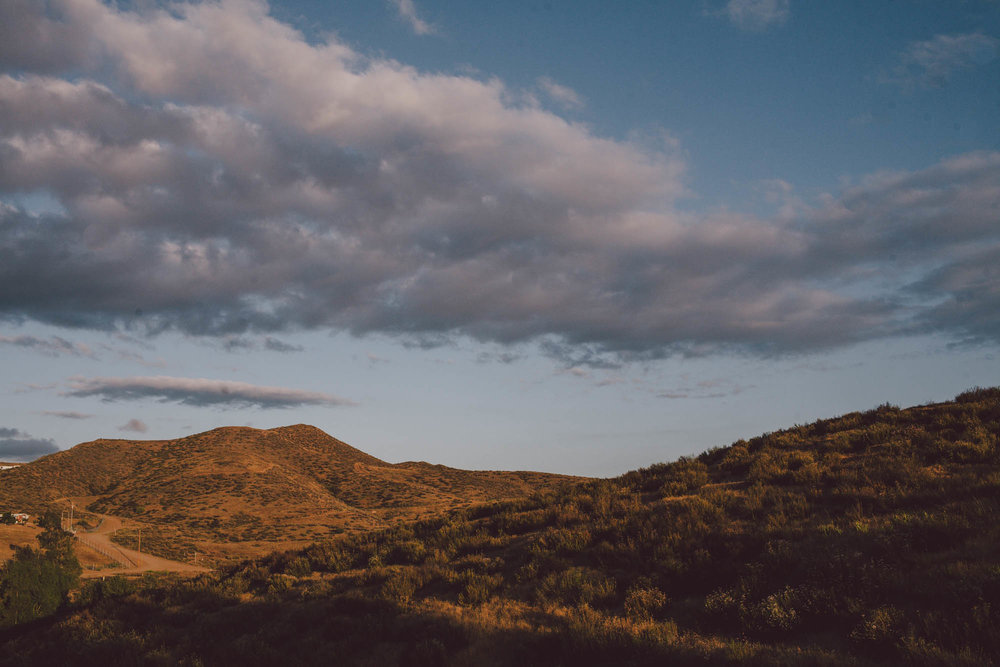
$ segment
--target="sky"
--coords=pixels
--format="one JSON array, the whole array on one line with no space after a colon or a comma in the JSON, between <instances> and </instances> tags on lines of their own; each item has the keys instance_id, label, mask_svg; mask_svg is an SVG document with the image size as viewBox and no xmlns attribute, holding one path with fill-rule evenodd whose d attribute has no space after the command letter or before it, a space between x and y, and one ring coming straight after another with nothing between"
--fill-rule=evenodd
<instances>
[{"instance_id":1,"label":"sky","mask_svg":"<svg viewBox=\"0 0 1000 667\"><path fill-rule=\"evenodd\" d=\"M229 424L266 428L307 422L387 462L422 460L470 469L529 469L606 477L785 427L889 403L905 406L945 400L970 387L1000 385L1000 3L995 0L910 0L823 3L777 0L435 2L431 0L134 2L5 0L0 15L0 460L27 460L97 438L171 439Z\"/></svg>"}]
</instances>

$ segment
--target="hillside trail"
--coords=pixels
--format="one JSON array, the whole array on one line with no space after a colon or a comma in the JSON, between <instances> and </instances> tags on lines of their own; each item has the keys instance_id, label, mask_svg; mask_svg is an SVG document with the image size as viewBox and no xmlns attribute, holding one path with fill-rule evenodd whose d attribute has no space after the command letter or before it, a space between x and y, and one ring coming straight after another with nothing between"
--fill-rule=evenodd
<instances>
[{"instance_id":1,"label":"hillside trail","mask_svg":"<svg viewBox=\"0 0 1000 667\"><path fill-rule=\"evenodd\" d=\"M100 522L93 532L79 531L77 535L81 542L90 546L96 546L106 552L123 556L126 563L130 561L133 565L124 565L113 570L85 571L81 578L93 578L106 576L110 574L134 574L151 571L176 572L189 574L208 573L210 569L200 566L166 559L139 552L125 547L113 542L110 535L122 527L122 521L118 518L108 515L98 515Z\"/></svg>"}]
</instances>

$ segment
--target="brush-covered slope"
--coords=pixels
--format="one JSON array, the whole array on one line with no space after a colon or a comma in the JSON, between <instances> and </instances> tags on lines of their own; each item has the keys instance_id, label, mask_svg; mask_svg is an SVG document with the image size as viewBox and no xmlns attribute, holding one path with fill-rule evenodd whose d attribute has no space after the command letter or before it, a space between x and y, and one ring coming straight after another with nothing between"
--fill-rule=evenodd
<instances>
[{"instance_id":1,"label":"brush-covered slope","mask_svg":"<svg viewBox=\"0 0 1000 667\"><path fill-rule=\"evenodd\" d=\"M349 535L307 548L244 563L189 583L165 583L69 612L59 620L7 633L0 664L118 664L147 662L205 664L483 665L848 664L996 665L1000 645L1000 389L968 391L953 402L904 410L889 406L771 433L687 459L509 502L495 503L377 532Z\"/></svg>"},{"instance_id":2,"label":"brush-covered slope","mask_svg":"<svg viewBox=\"0 0 1000 667\"><path fill-rule=\"evenodd\" d=\"M487 500L518 497L571 479L562 476L525 472L466 471L420 463L390 464L371 456L311 426L298 425L265 430L242 427L225 427L179 439L153 441L101 440L85 443L6 472L0 490L0 502L38 510L63 497L85 502L91 511L126 517L170 531L170 538L207 539L222 541L303 539L329 535L331 528L347 530L382 526L400 518L410 518ZM147 547L156 549L158 533L150 533Z\"/></svg>"}]
</instances>

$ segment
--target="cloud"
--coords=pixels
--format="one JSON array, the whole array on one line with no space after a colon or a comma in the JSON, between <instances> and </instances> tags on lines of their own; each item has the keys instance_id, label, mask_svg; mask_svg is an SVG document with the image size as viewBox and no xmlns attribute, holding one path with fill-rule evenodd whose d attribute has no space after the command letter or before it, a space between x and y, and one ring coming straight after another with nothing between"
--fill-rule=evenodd
<instances>
[{"instance_id":1,"label":"cloud","mask_svg":"<svg viewBox=\"0 0 1000 667\"><path fill-rule=\"evenodd\" d=\"M273 337L267 336L264 340L264 346L267 350L285 353L290 352L300 352L304 350L304 346L288 343Z\"/></svg>"},{"instance_id":2,"label":"cloud","mask_svg":"<svg viewBox=\"0 0 1000 667\"><path fill-rule=\"evenodd\" d=\"M71 411L42 411L43 415L56 417L64 419L81 420L92 418L95 415Z\"/></svg>"},{"instance_id":3,"label":"cloud","mask_svg":"<svg viewBox=\"0 0 1000 667\"><path fill-rule=\"evenodd\" d=\"M263 349L270 351L286 353L303 351L304 347L286 342L271 336L265 336L262 341L243 336L225 335L220 338L218 342L219 346L227 352L252 351Z\"/></svg>"},{"instance_id":4,"label":"cloud","mask_svg":"<svg viewBox=\"0 0 1000 667\"><path fill-rule=\"evenodd\" d=\"M7 461L31 461L41 456L59 451L53 440L47 439L34 438L29 435L17 429L6 427L0 427L0 460Z\"/></svg>"},{"instance_id":5,"label":"cloud","mask_svg":"<svg viewBox=\"0 0 1000 667\"><path fill-rule=\"evenodd\" d=\"M892 67L880 73L879 82L897 85L907 89L918 87L935 88L944 86L956 72L988 63L995 59L1000 51L1000 40L982 33L977 32L965 34L938 35L929 40L911 43L899 56L897 63Z\"/></svg>"},{"instance_id":6,"label":"cloud","mask_svg":"<svg viewBox=\"0 0 1000 667\"><path fill-rule=\"evenodd\" d=\"M582 98L572 89L563 85L559 84L549 77L540 77L537 81L538 86L548 97L561 106L568 109L574 109L581 108L584 104Z\"/></svg>"},{"instance_id":7,"label":"cloud","mask_svg":"<svg viewBox=\"0 0 1000 667\"><path fill-rule=\"evenodd\" d=\"M427 35L434 34L438 31L434 26L426 22L418 17L416 7L413 0L389 0L396 7L399 17L407 22L410 26L415 34L420 35Z\"/></svg>"},{"instance_id":8,"label":"cloud","mask_svg":"<svg viewBox=\"0 0 1000 667\"><path fill-rule=\"evenodd\" d=\"M149 427L142 421L132 418L127 423L118 427L119 431L124 431L140 433L146 433Z\"/></svg>"},{"instance_id":9,"label":"cloud","mask_svg":"<svg viewBox=\"0 0 1000 667\"><path fill-rule=\"evenodd\" d=\"M989 275L988 254L1000 247L995 215L1000 197L1000 152L957 155L918 171L872 174L808 202L777 180L766 186L779 211L769 219L727 212L693 213L678 204L687 196L684 154L672 141L616 141L520 99L500 81L422 72L394 61L365 57L334 37L316 44L268 15L266 4L236 0L125 9L91 0L73 0L40 12L18 3L0 3L5 29L87 45L69 56L41 37L0 49L8 74L0 74L0 194L45 192L62 212L31 212L11 203L0 207L0 317L141 336L174 330L240 346L294 331L327 330L392 336L406 345L431 349L466 338L517 351L533 344L568 368L611 368L676 354L695 356L734 351L762 356L815 351L898 335L923 333L1000 342ZM788 3L731 5L747 16L788 16ZM182 401L187 394L149 393L149 387L137 394ZM988 283L974 286L974 270Z\"/></svg>"},{"instance_id":10,"label":"cloud","mask_svg":"<svg viewBox=\"0 0 1000 667\"><path fill-rule=\"evenodd\" d=\"M775 25L780 25L786 22L790 14L789 0L729 0L721 13L734 25L742 30L757 31L764 30Z\"/></svg>"},{"instance_id":11,"label":"cloud","mask_svg":"<svg viewBox=\"0 0 1000 667\"><path fill-rule=\"evenodd\" d=\"M244 337L230 335L222 337L218 344L227 352L232 352L252 350L256 348L256 344L255 342Z\"/></svg>"},{"instance_id":12,"label":"cloud","mask_svg":"<svg viewBox=\"0 0 1000 667\"><path fill-rule=\"evenodd\" d=\"M52 336L48 338L41 338L30 335L7 336L0 334L0 344L7 344L34 350L49 356L58 356L65 355L76 356L95 357L93 350L84 343L74 343L58 336Z\"/></svg>"},{"instance_id":13,"label":"cloud","mask_svg":"<svg viewBox=\"0 0 1000 667\"><path fill-rule=\"evenodd\" d=\"M681 399L708 399L723 398L739 394L751 388L753 385L740 385L721 378L716 378L682 385L677 387L656 392L656 397L674 400Z\"/></svg>"},{"instance_id":14,"label":"cloud","mask_svg":"<svg viewBox=\"0 0 1000 667\"><path fill-rule=\"evenodd\" d=\"M149 377L103 378L71 378L65 396L84 397L97 396L106 402L111 402L152 398L164 402L173 402L196 407L219 406L273 408L285 408L309 405L344 406L355 405L351 401L328 394L278 387L260 386L240 382L195 378L182 378L162 376Z\"/></svg>"}]
</instances>

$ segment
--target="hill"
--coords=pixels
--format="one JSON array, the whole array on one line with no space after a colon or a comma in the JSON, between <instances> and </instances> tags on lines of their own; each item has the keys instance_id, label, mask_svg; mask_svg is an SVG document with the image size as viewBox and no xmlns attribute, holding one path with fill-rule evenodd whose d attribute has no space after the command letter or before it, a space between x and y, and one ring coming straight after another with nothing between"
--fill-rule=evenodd
<instances>
[{"instance_id":1,"label":"hill","mask_svg":"<svg viewBox=\"0 0 1000 667\"><path fill-rule=\"evenodd\" d=\"M419 462L391 464L367 454L309 425L297 425L265 430L242 427L225 427L179 439L147 441L102 439L85 443L5 472L0 491L0 505L23 507L36 514L49 505L69 499L90 512L125 517L134 528L145 528L145 549L164 556L186 557L195 549L210 555L261 553L330 537L333 532L373 529L485 501L518 497L576 479L564 476L527 472L467 471Z\"/></svg>"},{"instance_id":2,"label":"hill","mask_svg":"<svg viewBox=\"0 0 1000 667\"><path fill-rule=\"evenodd\" d=\"M677 461L508 501L454 511L448 515L337 539L239 564L189 582L148 580L118 593L87 590L78 606L49 621L1 633L0 664L285 664L408 665L915 664L994 664L1000 652L1000 463L1000 389L976 389L951 402L902 410L890 405L767 434Z\"/></svg>"}]
</instances>

